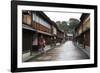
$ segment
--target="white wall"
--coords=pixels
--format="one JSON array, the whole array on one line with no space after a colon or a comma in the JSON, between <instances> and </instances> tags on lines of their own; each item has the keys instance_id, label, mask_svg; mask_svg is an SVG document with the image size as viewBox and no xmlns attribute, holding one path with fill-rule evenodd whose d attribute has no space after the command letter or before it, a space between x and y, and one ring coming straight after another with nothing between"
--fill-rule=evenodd
<instances>
[{"instance_id":1,"label":"white wall","mask_svg":"<svg viewBox=\"0 0 100 73\"><path fill-rule=\"evenodd\" d=\"M10 0L0 0L0 73L10 73L10 61L11 57L10 59L11 51L11 50L10 46L11 48L10 44L11 46L10 42L11 44L10 40L11 41L10 37L11 39L10 33L11 35L11 27L10 20L11 22L10 17L11 17L10 13L11 15L10 10ZM97 68L90 68L76 69L62 70L49 71L45 71L33 72L36 73L100 73L100 56L99 58L98 56L99 67ZM68 3L81 4L89 4L98 5L99 7L98 13L100 13L100 0L32 0L35 1L40 1L53 2L57 2L61 3L60 2L64 3ZM98 19L100 19L100 14L97 15L99 16ZM100 44L98 50L100 52ZM100 37L100 33L99 32L98 37ZM34 73L32 72L25 72L28 73ZM98 29L100 26L100 25L99 25L98 25ZM100 55L100 53L98 53L99 57ZM100 29L97 30L100 31ZM100 38L98 39L99 41L100 39ZM100 42L100 41L98 42L99 44ZM100 21L99 23L98 24L100 24Z\"/></svg>"},{"instance_id":2,"label":"white wall","mask_svg":"<svg viewBox=\"0 0 100 73\"><path fill-rule=\"evenodd\" d=\"M48 23L44 20L38 16L34 13L33 14L33 21L34 21L41 24L42 25L50 29L50 24Z\"/></svg>"},{"instance_id":3,"label":"white wall","mask_svg":"<svg viewBox=\"0 0 100 73\"><path fill-rule=\"evenodd\" d=\"M53 34L57 35L55 34L57 34L57 30L56 27L53 26Z\"/></svg>"}]
</instances>

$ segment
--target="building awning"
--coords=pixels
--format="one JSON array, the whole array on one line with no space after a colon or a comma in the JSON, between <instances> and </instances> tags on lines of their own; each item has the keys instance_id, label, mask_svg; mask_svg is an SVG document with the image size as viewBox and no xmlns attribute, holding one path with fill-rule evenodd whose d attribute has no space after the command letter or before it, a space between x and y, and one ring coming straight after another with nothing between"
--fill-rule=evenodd
<instances>
[{"instance_id":1,"label":"building awning","mask_svg":"<svg viewBox=\"0 0 100 73\"><path fill-rule=\"evenodd\" d=\"M22 24L22 28L25 29L33 31L37 31L36 30L29 26L24 24Z\"/></svg>"},{"instance_id":2,"label":"building awning","mask_svg":"<svg viewBox=\"0 0 100 73\"><path fill-rule=\"evenodd\" d=\"M43 34L47 35L52 36L52 34L41 31L38 30L37 32Z\"/></svg>"},{"instance_id":3,"label":"building awning","mask_svg":"<svg viewBox=\"0 0 100 73\"><path fill-rule=\"evenodd\" d=\"M44 34L47 35L52 36L52 34L45 32L34 29L31 27L27 25L23 24L22 23L22 28L25 29L37 32L38 33Z\"/></svg>"}]
</instances>

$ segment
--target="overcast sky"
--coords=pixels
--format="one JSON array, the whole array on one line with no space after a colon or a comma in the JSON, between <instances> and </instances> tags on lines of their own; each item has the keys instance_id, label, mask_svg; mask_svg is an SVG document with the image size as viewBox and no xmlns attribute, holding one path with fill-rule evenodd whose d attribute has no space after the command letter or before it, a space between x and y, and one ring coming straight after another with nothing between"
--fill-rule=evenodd
<instances>
[{"instance_id":1,"label":"overcast sky","mask_svg":"<svg viewBox=\"0 0 100 73\"><path fill-rule=\"evenodd\" d=\"M44 12L50 19L56 22L57 21L67 21L71 18L75 18L79 20L82 13L74 13L62 12Z\"/></svg>"}]
</instances>

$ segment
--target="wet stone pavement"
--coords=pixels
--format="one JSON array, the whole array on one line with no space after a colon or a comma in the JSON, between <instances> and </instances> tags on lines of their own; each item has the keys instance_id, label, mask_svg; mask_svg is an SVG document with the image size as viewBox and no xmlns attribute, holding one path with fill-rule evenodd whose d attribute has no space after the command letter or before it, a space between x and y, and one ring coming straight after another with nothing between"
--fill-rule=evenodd
<instances>
[{"instance_id":1,"label":"wet stone pavement","mask_svg":"<svg viewBox=\"0 0 100 73\"><path fill-rule=\"evenodd\" d=\"M60 46L53 49L35 58L33 58L28 62L42 61L59 61L72 60L78 60L85 59L89 59L89 58L83 51L78 48L75 47L72 41L68 41L66 42Z\"/></svg>"}]
</instances>

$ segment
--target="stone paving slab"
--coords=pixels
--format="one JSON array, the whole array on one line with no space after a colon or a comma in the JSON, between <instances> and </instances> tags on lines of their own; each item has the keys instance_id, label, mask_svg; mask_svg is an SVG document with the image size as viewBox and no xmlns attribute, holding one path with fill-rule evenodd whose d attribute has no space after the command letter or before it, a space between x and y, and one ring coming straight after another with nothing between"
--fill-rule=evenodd
<instances>
[{"instance_id":1,"label":"stone paving slab","mask_svg":"<svg viewBox=\"0 0 100 73\"><path fill-rule=\"evenodd\" d=\"M58 47L53 48L55 49L49 50L49 51L45 53L40 55L40 56L30 59L28 62L35 62L39 61L37 62L44 61L61 61L72 60L76 60L89 59L89 57L81 50L74 45L72 41L67 41L67 42L63 44Z\"/></svg>"},{"instance_id":2,"label":"stone paving slab","mask_svg":"<svg viewBox=\"0 0 100 73\"><path fill-rule=\"evenodd\" d=\"M89 47L83 48L84 47L80 45L75 43L74 41L74 45L81 50L88 55L89 58L90 56L90 48Z\"/></svg>"},{"instance_id":3,"label":"stone paving slab","mask_svg":"<svg viewBox=\"0 0 100 73\"><path fill-rule=\"evenodd\" d=\"M26 52L28 53L24 53L22 56L22 61L25 62L29 61L31 58L34 58L42 54L44 52L32 52L32 56L30 56L30 52ZM48 45L45 47L45 51L48 51L58 46L59 46L59 45L51 47L52 46Z\"/></svg>"}]
</instances>

